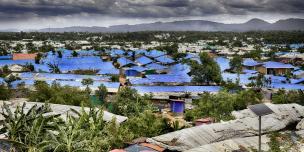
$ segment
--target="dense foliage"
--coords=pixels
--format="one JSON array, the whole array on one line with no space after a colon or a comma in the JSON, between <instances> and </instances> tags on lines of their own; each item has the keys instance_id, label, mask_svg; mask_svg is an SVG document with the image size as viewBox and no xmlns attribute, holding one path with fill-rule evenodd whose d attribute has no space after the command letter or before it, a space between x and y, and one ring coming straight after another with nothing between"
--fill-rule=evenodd
<instances>
[{"instance_id":1,"label":"dense foliage","mask_svg":"<svg viewBox=\"0 0 304 152\"><path fill-rule=\"evenodd\" d=\"M204 93L201 97L201 98L195 101L194 102L195 108L191 110L186 111L186 119L189 120L194 120L200 118L207 117L211 117L216 119L217 121L222 120L228 120L232 119L231 112L235 110L240 110L244 109L248 106L247 105L260 103L262 99L262 95L253 90L246 90L242 91L237 92L239 93L232 94L226 91L222 91L217 94Z\"/></svg>"},{"instance_id":2,"label":"dense foliage","mask_svg":"<svg viewBox=\"0 0 304 152\"><path fill-rule=\"evenodd\" d=\"M113 113L126 116L131 116L138 115L144 111L147 110L153 110L153 108L148 96L142 96L137 93L137 91L128 87L125 87L121 88L117 95L115 97L113 104Z\"/></svg>"},{"instance_id":3,"label":"dense foliage","mask_svg":"<svg viewBox=\"0 0 304 152\"><path fill-rule=\"evenodd\" d=\"M201 63L193 62L191 62L191 69L190 73L193 77L192 81L195 83L201 84L220 83L222 80L220 68L218 64L206 53L201 53L200 55L200 59Z\"/></svg>"},{"instance_id":4,"label":"dense foliage","mask_svg":"<svg viewBox=\"0 0 304 152\"><path fill-rule=\"evenodd\" d=\"M238 41L242 40L246 42L247 41L246 37L250 37L254 40L250 43L260 43L262 38L265 43L281 44L300 43L304 42L304 31L262 31L240 32L202 32L194 31L174 32L149 31L145 32L141 32L119 33L64 33L54 33L22 32L0 33L0 40L18 40L27 39L40 40L45 41L49 39L60 41L71 40L84 40L90 37L101 37L93 40L96 42L102 42L100 41L109 42L131 42L135 43L140 41L147 42L155 41L170 42L195 42L199 40L213 40L220 40L216 42L220 44L224 41L221 40L232 40L236 37L238 38L234 44L239 45ZM155 37L155 35L160 35L164 33L171 35L164 38ZM50 50L51 48L46 47L49 45L42 45L46 48L41 48L41 50Z\"/></svg>"},{"instance_id":5,"label":"dense foliage","mask_svg":"<svg viewBox=\"0 0 304 152\"><path fill-rule=\"evenodd\" d=\"M87 94L87 92L79 90L78 88L66 86L61 86L57 83L54 83L50 85L43 81L36 81L34 85L36 91L32 91L29 96L29 100L33 102L46 102L58 104L73 105L78 106L85 105L89 105L89 98Z\"/></svg>"},{"instance_id":6,"label":"dense foliage","mask_svg":"<svg viewBox=\"0 0 304 152\"><path fill-rule=\"evenodd\" d=\"M303 91L291 91L279 90L278 92L273 94L272 97L272 102L276 104L281 104L296 103L302 105L304 105L304 95Z\"/></svg>"},{"instance_id":7,"label":"dense foliage","mask_svg":"<svg viewBox=\"0 0 304 152\"><path fill-rule=\"evenodd\" d=\"M0 84L0 100L7 100L12 96L11 91L6 85L2 84Z\"/></svg>"}]
</instances>

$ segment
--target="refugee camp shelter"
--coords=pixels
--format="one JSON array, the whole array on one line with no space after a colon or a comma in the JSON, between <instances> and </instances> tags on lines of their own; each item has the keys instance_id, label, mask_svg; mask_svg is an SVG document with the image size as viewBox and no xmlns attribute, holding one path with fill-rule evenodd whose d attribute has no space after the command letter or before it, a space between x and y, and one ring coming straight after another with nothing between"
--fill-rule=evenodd
<instances>
[{"instance_id":1,"label":"refugee camp shelter","mask_svg":"<svg viewBox=\"0 0 304 152\"><path fill-rule=\"evenodd\" d=\"M290 64L286 64L278 62L270 61L266 62L265 61L262 65L257 68L258 71L263 74L278 75L284 75L292 72L295 67Z\"/></svg>"}]
</instances>

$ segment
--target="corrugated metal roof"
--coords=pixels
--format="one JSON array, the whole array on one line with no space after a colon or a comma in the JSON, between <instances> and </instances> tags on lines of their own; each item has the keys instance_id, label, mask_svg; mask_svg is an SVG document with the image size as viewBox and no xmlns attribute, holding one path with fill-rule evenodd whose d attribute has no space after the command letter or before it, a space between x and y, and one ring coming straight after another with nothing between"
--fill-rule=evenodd
<instances>
[{"instance_id":1,"label":"corrugated metal roof","mask_svg":"<svg viewBox=\"0 0 304 152\"><path fill-rule=\"evenodd\" d=\"M258 149L259 144L257 138L258 140L258 136L253 136L255 137L236 138L210 144L205 145L185 151L186 152L226 152L231 151L229 152L236 151L240 151L241 147L248 149ZM264 151L269 151L269 149L270 149L268 144L270 141L269 137L266 136L268 135L263 135L261 139L261 150Z\"/></svg>"},{"instance_id":2,"label":"corrugated metal roof","mask_svg":"<svg viewBox=\"0 0 304 152\"><path fill-rule=\"evenodd\" d=\"M56 104L49 104L53 112L47 113L50 114L61 114L61 118L65 119L64 120L68 117L65 116L69 113L69 114L73 114L71 111L71 109L73 109L81 113L82 107L66 105ZM121 123L127 120L128 118L123 116L117 115L114 114L107 111L103 111L103 120L108 122L111 121L115 116L117 124L118 123ZM13 102L5 102L14 110L17 106L18 105L22 105L25 100L25 99L22 101L17 102L19 103ZM39 106L45 105L43 104L45 103L27 102L26 103L25 111L30 109L30 108L36 104ZM85 107L84 106L84 109L87 113L89 110L89 108ZM76 114L75 115L76 117Z\"/></svg>"},{"instance_id":3,"label":"corrugated metal roof","mask_svg":"<svg viewBox=\"0 0 304 152\"><path fill-rule=\"evenodd\" d=\"M217 123L188 128L147 139L148 142L152 143L171 150L184 151L188 150L213 143L223 141L229 139L246 137L259 135L258 134L259 127L258 122L258 117L252 113L249 109L247 109L240 111L231 113L236 117L236 120L226 121L228 122ZM297 104L266 104L274 113L269 115L263 116L262 121L262 133L269 133L273 131L278 131L284 128L288 125L296 122L300 120L304 115L304 107Z\"/></svg>"}]
</instances>

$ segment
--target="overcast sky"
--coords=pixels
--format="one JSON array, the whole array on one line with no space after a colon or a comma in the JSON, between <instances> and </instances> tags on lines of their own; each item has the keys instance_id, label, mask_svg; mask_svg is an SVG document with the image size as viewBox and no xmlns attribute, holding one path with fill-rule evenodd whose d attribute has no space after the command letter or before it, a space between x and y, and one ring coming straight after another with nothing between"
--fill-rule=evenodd
<instances>
[{"instance_id":1,"label":"overcast sky","mask_svg":"<svg viewBox=\"0 0 304 152\"><path fill-rule=\"evenodd\" d=\"M304 18L304 0L0 0L0 29L30 29L49 28L75 26L106 26L124 24L130 24L147 23L159 21L190 20L188 19L201 19L226 23L241 23L253 18L258 18L263 19L269 22L274 22L280 19L293 18Z\"/></svg>"}]
</instances>

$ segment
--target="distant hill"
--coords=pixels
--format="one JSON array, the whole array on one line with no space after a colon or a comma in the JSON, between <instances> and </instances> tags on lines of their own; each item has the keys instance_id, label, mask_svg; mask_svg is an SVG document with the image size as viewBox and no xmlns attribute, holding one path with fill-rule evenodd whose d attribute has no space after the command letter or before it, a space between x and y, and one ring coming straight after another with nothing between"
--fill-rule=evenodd
<instances>
[{"instance_id":1,"label":"distant hill","mask_svg":"<svg viewBox=\"0 0 304 152\"><path fill-rule=\"evenodd\" d=\"M159 22L143 24L131 25L119 25L107 27L99 27L95 26L91 27L84 27L80 26L60 28L49 28L37 30L40 32L126 32L149 31L234 31L238 32L251 31L257 31L280 30L284 31L297 30L304 30L304 19L292 19L280 20L274 23L269 23L263 20L259 19L252 19L245 23L237 24L227 24L209 21L201 20L189 20L169 22Z\"/></svg>"}]
</instances>

